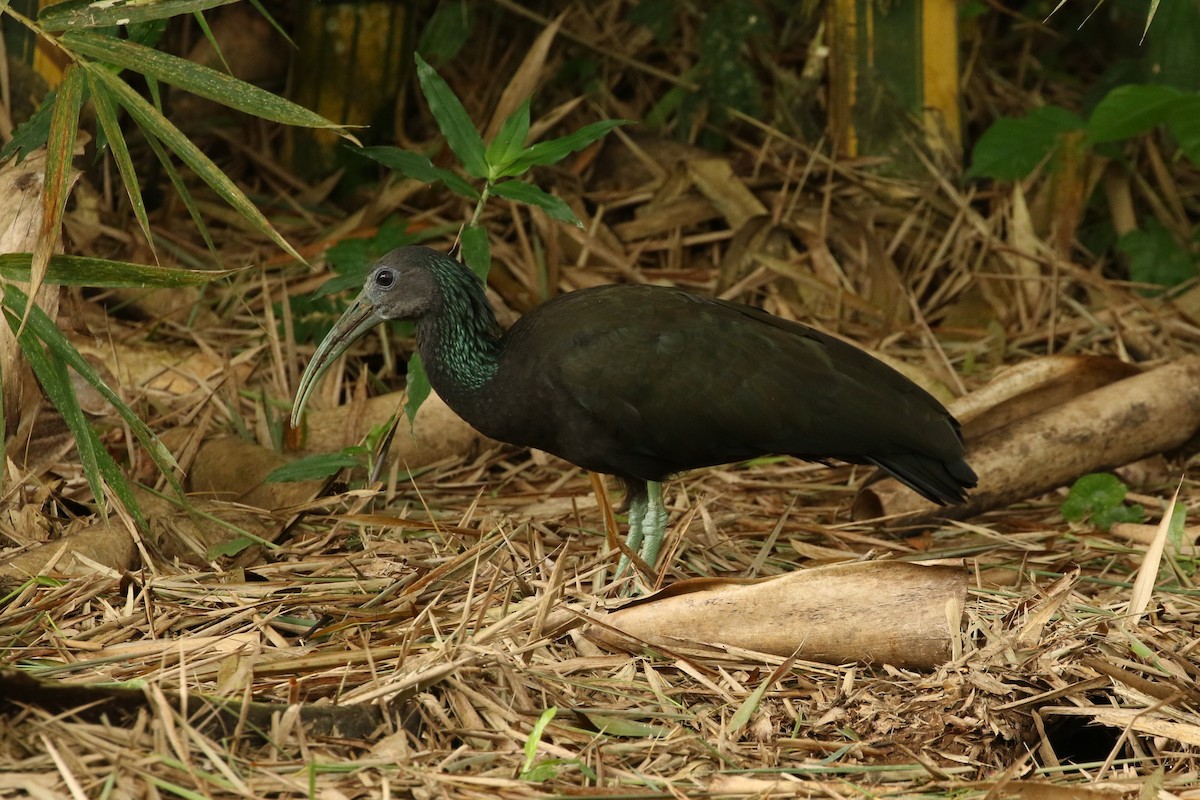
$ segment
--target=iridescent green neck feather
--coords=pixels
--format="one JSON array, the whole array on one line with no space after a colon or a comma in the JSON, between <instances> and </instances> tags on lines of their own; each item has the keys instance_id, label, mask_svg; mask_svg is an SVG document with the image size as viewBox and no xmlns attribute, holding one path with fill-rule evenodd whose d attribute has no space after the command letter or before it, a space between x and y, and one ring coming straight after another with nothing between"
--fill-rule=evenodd
<instances>
[{"instance_id":1,"label":"iridescent green neck feather","mask_svg":"<svg viewBox=\"0 0 1200 800\"><path fill-rule=\"evenodd\" d=\"M443 396L456 390L479 391L497 372L501 331L480 281L468 268L445 256L430 260L428 267L439 289L435 306L418 321L416 332L418 349L432 384Z\"/></svg>"}]
</instances>

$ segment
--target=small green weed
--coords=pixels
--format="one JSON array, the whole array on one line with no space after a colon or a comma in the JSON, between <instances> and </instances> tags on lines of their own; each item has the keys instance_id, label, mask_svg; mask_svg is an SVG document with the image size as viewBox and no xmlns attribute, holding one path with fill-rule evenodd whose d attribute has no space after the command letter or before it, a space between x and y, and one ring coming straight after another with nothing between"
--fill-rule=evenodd
<instances>
[{"instance_id":1,"label":"small green weed","mask_svg":"<svg viewBox=\"0 0 1200 800\"><path fill-rule=\"evenodd\" d=\"M1139 505L1126 505L1124 500L1129 488L1113 475L1106 473L1095 473L1080 477L1072 486L1060 509L1063 518L1069 521L1082 521L1089 518L1094 525L1106 531L1116 522L1140 522L1144 516L1144 509Z\"/></svg>"}]
</instances>

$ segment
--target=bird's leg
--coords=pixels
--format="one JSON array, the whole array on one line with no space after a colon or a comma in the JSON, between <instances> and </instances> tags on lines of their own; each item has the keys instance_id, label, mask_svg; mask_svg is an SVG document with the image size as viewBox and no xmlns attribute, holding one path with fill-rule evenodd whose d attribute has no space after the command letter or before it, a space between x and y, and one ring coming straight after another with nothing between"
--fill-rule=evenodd
<instances>
[{"instance_id":1,"label":"bird's leg","mask_svg":"<svg viewBox=\"0 0 1200 800\"><path fill-rule=\"evenodd\" d=\"M643 485L632 484L628 486L627 497L629 526L625 541L628 550L637 553L639 557L649 568L653 569L663 542L668 515L663 502L661 482L648 481ZM630 566L630 558L623 553L619 561L615 578L621 577Z\"/></svg>"},{"instance_id":2,"label":"bird's leg","mask_svg":"<svg viewBox=\"0 0 1200 800\"><path fill-rule=\"evenodd\" d=\"M642 540L639 554L641 559L653 569L665 536L668 513L664 505L661 482L647 481L646 503L641 520L644 530L640 532ZM631 549L636 546L630 538L629 544Z\"/></svg>"},{"instance_id":3,"label":"bird's leg","mask_svg":"<svg viewBox=\"0 0 1200 800\"><path fill-rule=\"evenodd\" d=\"M644 538L644 531L643 524L647 513L648 495L646 488L629 482L627 489L628 521L628 531L624 542L630 551L640 553ZM622 577L630 565L630 558L622 552L614 578Z\"/></svg>"}]
</instances>

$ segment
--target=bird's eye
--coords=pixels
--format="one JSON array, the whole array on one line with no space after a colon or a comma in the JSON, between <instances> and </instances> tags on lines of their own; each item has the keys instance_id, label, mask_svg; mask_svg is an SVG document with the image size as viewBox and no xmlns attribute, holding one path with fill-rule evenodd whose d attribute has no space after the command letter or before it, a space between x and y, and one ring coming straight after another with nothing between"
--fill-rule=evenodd
<instances>
[{"instance_id":1,"label":"bird's eye","mask_svg":"<svg viewBox=\"0 0 1200 800\"><path fill-rule=\"evenodd\" d=\"M395 275L390 269L382 269L377 272L374 279L377 287L384 289L391 288L395 281Z\"/></svg>"}]
</instances>

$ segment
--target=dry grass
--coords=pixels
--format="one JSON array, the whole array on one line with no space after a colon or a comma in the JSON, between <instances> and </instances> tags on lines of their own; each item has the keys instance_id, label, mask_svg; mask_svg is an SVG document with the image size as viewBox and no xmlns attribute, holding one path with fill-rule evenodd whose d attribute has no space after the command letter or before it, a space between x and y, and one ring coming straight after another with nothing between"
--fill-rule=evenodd
<instances>
[{"instance_id":1,"label":"dry grass","mask_svg":"<svg viewBox=\"0 0 1200 800\"><path fill-rule=\"evenodd\" d=\"M649 797L686 795L1200 797L1200 672L1195 665L1200 606L1192 560L1167 553L1148 615L1135 623L1125 612L1145 549L1059 517L1059 493L904 539L849 521L848 507L864 471L775 460L695 472L670 483L666 581L705 575L764 576L840 558L962 559L974 573L960 655L928 675L877 666L795 663L774 675L783 658L731 650L722 659L649 649L632 655L598 646L579 624L613 599L603 518L586 473L540 454L502 447L466 454L322 503L274 550L199 566L163 558L147 540L140 568L56 579L53 566L11 594L0 613L1 662L39 679L93 687L85 696L53 684L0 683L0 795L42 797L521 797L546 795ZM1022 197L1000 187L988 196L931 172L928 180L881 179L869 164L837 163L784 133L744 128L725 159L767 209L771 258L736 260L729 253L764 248L712 207L675 144L624 135L543 179L586 213L586 235L499 203L488 210L495 262L492 286L503 313L524 311L547 283L559 290L621 280L666 281L736 297L852 337L917 370L953 396L980 385L1001 367L1046 352L1101 353L1149 363L1200 351L1200 329L1171 305L1101 276L1101 263L1047 244L1048 217L1024 217ZM279 337L272 302L309 292L323 279L272 261L270 248L231 228L218 232L227 264L264 264L233 285L176 303L204 317L166 316L152 298L103 318L93 297L70 311L117 350L151 343L207 353L220 367L211 379L181 387L123 387L160 432L178 431L183 463L200 440L234 431L268 446L309 347ZM12 549L74 532L86 491L68 448L28 466L10 464L1 527ZM393 211L428 224L463 219L463 208L440 193L400 183L344 223L329 207L278 222L295 243L363 234ZM1134 464L1123 473L1156 519L1190 457L1180 452ZM639 117L662 88L647 71L605 59L605 85L633 87L619 113ZM482 119L503 87L473 80L465 69L448 77ZM624 41L599 14L567 18L573 35L602 42L602 56ZM180 260L203 253L173 208L155 222ZM524 51L492 42L489 75L511 73ZM537 740L532 765L525 753L536 723L550 707L559 711ZM125 253L137 251L108 227L97 246ZM1197 483L1185 478L1180 502L1200 505ZM271 179L246 172L249 188L271 195ZM1195 175L1181 175L1176 190L1195 201ZM124 453L128 436L114 424L106 440ZM133 474L153 483L142 456L131 452ZM1137 165L1151 143L1130 148Z\"/></svg>"}]
</instances>

